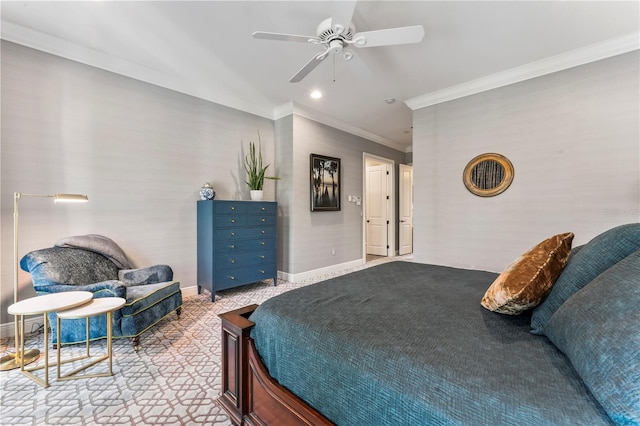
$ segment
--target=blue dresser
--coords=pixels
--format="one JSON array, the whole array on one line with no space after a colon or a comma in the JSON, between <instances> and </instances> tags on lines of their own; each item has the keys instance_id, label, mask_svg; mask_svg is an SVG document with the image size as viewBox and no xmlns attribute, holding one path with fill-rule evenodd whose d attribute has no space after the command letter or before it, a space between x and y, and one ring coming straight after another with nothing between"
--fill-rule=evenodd
<instances>
[{"instance_id":1,"label":"blue dresser","mask_svg":"<svg viewBox=\"0 0 640 426\"><path fill-rule=\"evenodd\" d=\"M267 279L273 279L275 286L277 282L276 253L277 202L209 200L197 201L197 279L198 293L201 294L203 288L210 292L212 301L215 301L215 292Z\"/></svg>"}]
</instances>

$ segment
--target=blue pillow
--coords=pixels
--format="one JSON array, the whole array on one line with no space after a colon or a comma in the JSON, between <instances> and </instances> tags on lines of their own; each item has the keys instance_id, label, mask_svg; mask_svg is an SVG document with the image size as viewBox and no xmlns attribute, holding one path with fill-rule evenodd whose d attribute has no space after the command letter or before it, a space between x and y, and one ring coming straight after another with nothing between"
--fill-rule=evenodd
<instances>
[{"instance_id":1,"label":"blue pillow","mask_svg":"<svg viewBox=\"0 0 640 426\"><path fill-rule=\"evenodd\" d=\"M607 270L582 289L569 298L553 315L545 327L546 336L567 356L582 379L610 417L617 425L640 425L640 249Z\"/></svg>"},{"instance_id":2,"label":"blue pillow","mask_svg":"<svg viewBox=\"0 0 640 426\"><path fill-rule=\"evenodd\" d=\"M545 334L544 327L556 310L571 296L586 285L603 272L619 261L640 248L640 223L633 223L613 228L595 237L581 248L577 253L572 253L563 271L556 281L551 291L545 300L533 310L531 321L531 334Z\"/></svg>"}]
</instances>

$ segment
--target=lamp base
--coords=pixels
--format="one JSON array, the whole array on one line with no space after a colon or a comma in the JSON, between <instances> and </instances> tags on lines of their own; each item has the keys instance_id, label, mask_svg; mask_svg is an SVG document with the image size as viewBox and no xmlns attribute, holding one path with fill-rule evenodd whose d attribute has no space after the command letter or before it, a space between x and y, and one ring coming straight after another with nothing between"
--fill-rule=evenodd
<instances>
[{"instance_id":1,"label":"lamp base","mask_svg":"<svg viewBox=\"0 0 640 426\"><path fill-rule=\"evenodd\" d=\"M6 371L18 368L20 368L21 364L21 360L18 353L12 353L1 357L0 360L0 371ZM24 351L24 365L29 364L37 360L40 356L40 351L36 349L29 349Z\"/></svg>"}]
</instances>

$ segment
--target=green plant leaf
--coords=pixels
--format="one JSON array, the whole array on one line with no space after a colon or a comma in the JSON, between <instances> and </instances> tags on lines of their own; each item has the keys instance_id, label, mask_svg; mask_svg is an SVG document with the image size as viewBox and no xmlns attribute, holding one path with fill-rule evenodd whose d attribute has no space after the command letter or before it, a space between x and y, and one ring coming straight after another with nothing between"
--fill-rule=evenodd
<instances>
[{"instance_id":1,"label":"green plant leaf","mask_svg":"<svg viewBox=\"0 0 640 426\"><path fill-rule=\"evenodd\" d=\"M261 148L261 139L258 131L258 135L259 143L257 156L256 153L256 148L255 143L249 141L249 153L245 157L245 169L247 173L248 180L245 182L251 190L263 190L264 180L265 179L279 180L281 178L274 176L265 176L267 170L270 164L263 166L263 162Z\"/></svg>"}]
</instances>

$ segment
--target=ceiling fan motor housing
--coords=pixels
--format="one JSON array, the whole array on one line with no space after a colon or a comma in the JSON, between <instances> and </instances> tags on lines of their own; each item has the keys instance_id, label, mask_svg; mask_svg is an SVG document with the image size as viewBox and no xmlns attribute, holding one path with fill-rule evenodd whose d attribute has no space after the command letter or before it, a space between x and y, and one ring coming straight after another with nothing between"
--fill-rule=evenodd
<instances>
[{"instance_id":1,"label":"ceiling fan motor housing","mask_svg":"<svg viewBox=\"0 0 640 426\"><path fill-rule=\"evenodd\" d=\"M349 24L349 28L345 29L339 24L335 26L332 26L332 18L327 18L318 25L317 30L317 36L321 41L323 43L330 45L331 41L335 40L339 40L344 41L344 40L351 41L355 32L355 28L353 24ZM337 31L336 26L340 26L344 30L341 32Z\"/></svg>"},{"instance_id":2,"label":"ceiling fan motor housing","mask_svg":"<svg viewBox=\"0 0 640 426\"><path fill-rule=\"evenodd\" d=\"M337 54L342 53L343 49L343 44L341 40L336 39L329 42L329 47L332 53Z\"/></svg>"}]
</instances>

